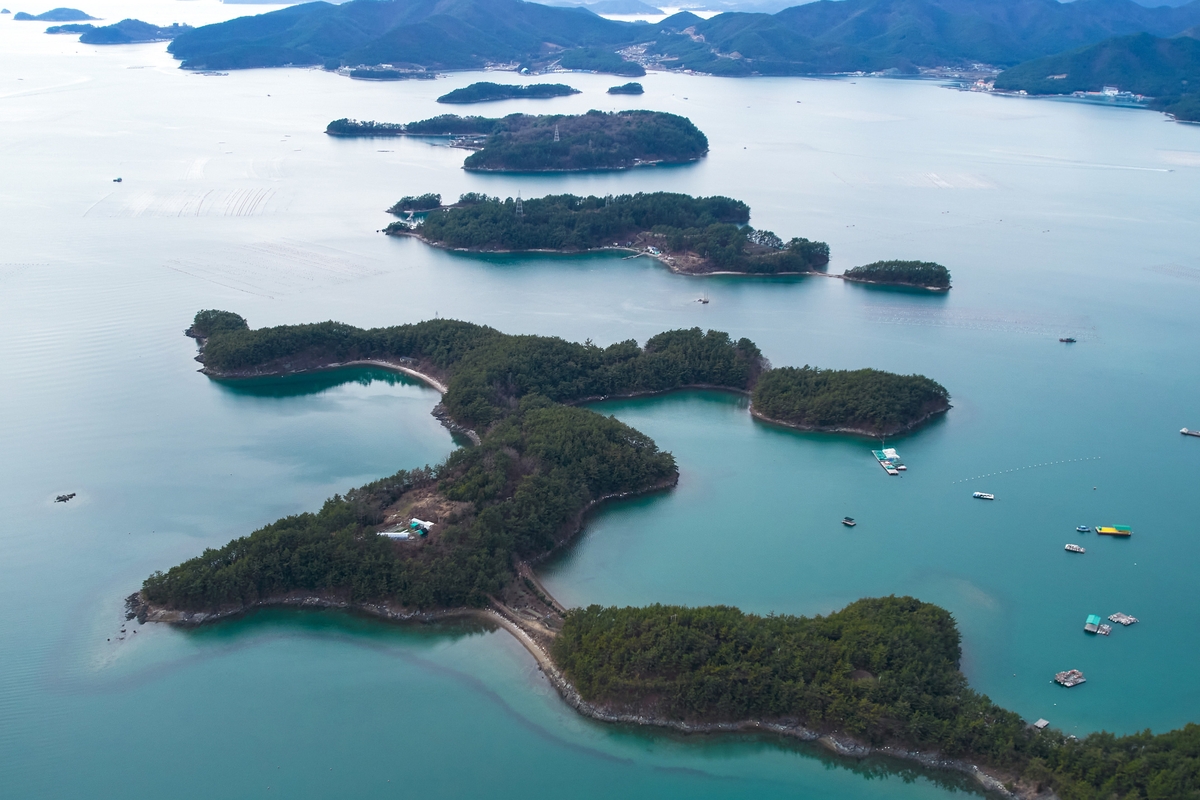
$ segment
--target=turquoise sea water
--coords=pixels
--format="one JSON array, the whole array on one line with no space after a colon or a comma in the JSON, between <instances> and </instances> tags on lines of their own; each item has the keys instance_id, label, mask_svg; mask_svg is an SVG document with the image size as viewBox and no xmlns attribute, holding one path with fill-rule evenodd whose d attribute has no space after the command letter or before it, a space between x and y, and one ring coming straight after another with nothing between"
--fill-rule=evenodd
<instances>
[{"instance_id":1,"label":"turquoise sea water","mask_svg":"<svg viewBox=\"0 0 1200 800\"><path fill-rule=\"evenodd\" d=\"M595 405L649 434L681 464L677 490L602 509L575 546L542 568L552 592L569 604L728 603L756 612L823 613L865 595L908 592L953 610L964 636L964 667L974 686L1028 718L1045 717L1068 731L1166 729L1200 718L1200 692L1180 677L1197 667L1196 445L1177 430L1200 427L1195 349L1200 281L1200 131L1143 112L962 94L926 82L715 79L649 74L642 98L608 98L608 76L565 75L582 96L494 104L495 113L639 106L686 113L710 136L712 154L697 166L609 175L477 176L458 170L464 153L415 141L330 139L319 132L337 116L404 121L441 113L433 97L483 76L460 73L431 83L369 84L309 70L262 70L207 77L180 73L159 44L103 49L0 19L0 232L0 752L0 780L13 797L514 796L547 791L583 796L941 797L960 785L874 763L855 766L774 741L671 737L592 724L565 708L509 636L461 627L402 629L334 613L270 613L199 631L123 626L121 603L145 575L393 470L440 461L456 445L430 413L434 391L376 370L357 370L248 384L217 384L196 373L194 342L181 335L197 308L230 308L259 325L332 319L374 326L448 315L520 331L610 342L683 326L712 327L755 339L775 365L866 366L931 375L950 389L955 407L942 421L894 443L911 469L889 479L870 456L871 440L791 432L754 423L738 396L699 392ZM396 197L428 191L534 196L549 191L616 193L645 189L727 194L749 202L755 226L830 242L833 272L877 258L926 258L950 265L956 286L946 297L878 290L824 279L683 279L648 261L606 257L467 257L377 235ZM201 22L240 12L201 1L86 7L93 15ZM1104 639L1082 634L1083 617L1120 610L1143 620ZM1132 524L1129 542L1075 534L1079 524ZM1090 681L1069 693L1049 683L1054 672L1077 666ZM1089 549L1081 558L1061 550L1071 540ZM971 500L973 490L995 492L994 504Z\"/></svg>"}]
</instances>

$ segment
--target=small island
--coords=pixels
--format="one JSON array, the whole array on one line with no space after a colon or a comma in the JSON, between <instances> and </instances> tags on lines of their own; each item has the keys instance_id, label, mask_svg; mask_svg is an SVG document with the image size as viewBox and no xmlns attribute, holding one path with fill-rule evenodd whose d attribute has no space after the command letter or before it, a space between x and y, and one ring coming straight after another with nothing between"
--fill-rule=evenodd
<instances>
[{"instance_id":1,"label":"small island","mask_svg":"<svg viewBox=\"0 0 1200 800\"><path fill-rule=\"evenodd\" d=\"M532 568L536 561L569 544L597 504L642 493L669 490L680 477L674 459L643 434L615 419L574 405L601 396L644 394L700 385L749 392L773 374L752 342L715 331L681 330L603 347L540 336L512 336L465 322L441 319L368 331L332 322L252 330L237 313L209 310L198 313L187 333L200 340L204 371L213 377L272 375L358 363L383 364L419 376L444 394L435 412L447 424L472 433L475 446L457 450L439 466L405 470L328 499L318 512L289 516L150 577L126 600L128 618L186 625L208 623L269 606L352 609L392 621L430 621L472 615L509 632L525 646L566 703L596 720L696 732L766 733L824 744L837 754L860 758L875 753L965 773L996 795L1033 800L1051 791L1064 798L1187 797L1200 769L1200 726L1120 737L1098 732L1080 740L1043 724L1034 727L971 688L961 671L961 635L948 611L910 597L866 598L825 616L753 615L728 606L566 609L547 592Z\"/></svg>"},{"instance_id":2,"label":"small island","mask_svg":"<svg viewBox=\"0 0 1200 800\"><path fill-rule=\"evenodd\" d=\"M607 94L614 95L640 95L644 93L644 89L641 83L635 82L630 82L625 84L611 87L607 90Z\"/></svg>"},{"instance_id":3,"label":"small island","mask_svg":"<svg viewBox=\"0 0 1200 800\"><path fill-rule=\"evenodd\" d=\"M33 15L25 12L17 12L13 17L13 21L38 21L61 22L79 22L98 19L80 10L69 8L59 7L37 15Z\"/></svg>"},{"instance_id":4,"label":"small island","mask_svg":"<svg viewBox=\"0 0 1200 800\"><path fill-rule=\"evenodd\" d=\"M800 429L856 433L876 437L893 435L910 430L949 410L949 395L945 388L931 379L918 375L905 376L871 369L849 370L824 370L807 366L802 368L785 367L771 370L762 376L753 390L751 413L762 420Z\"/></svg>"},{"instance_id":5,"label":"small island","mask_svg":"<svg viewBox=\"0 0 1200 800\"><path fill-rule=\"evenodd\" d=\"M842 276L845 280L854 282L916 287L936 291L946 291L951 287L949 270L942 265L933 262L888 260L855 267L844 272Z\"/></svg>"},{"instance_id":6,"label":"small island","mask_svg":"<svg viewBox=\"0 0 1200 800\"><path fill-rule=\"evenodd\" d=\"M582 93L578 89L562 84L531 84L527 85L511 84L499 84L491 82L475 82L466 87L456 89L437 98L437 102L449 104L467 104L512 99L536 99L560 97Z\"/></svg>"},{"instance_id":7,"label":"small island","mask_svg":"<svg viewBox=\"0 0 1200 800\"><path fill-rule=\"evenodd\" d=\"M688 118L662 112L635 110L609 113L593 110L581 115L534 115L514 114L500 119L472 116L445 115L406 124L341 119L330 122L325 133L345 137L448 136L453 145L476 151L464 161L464 169L497 172L548 172L622 170L635 167L695 162L708 153L708 139Z\"/></svg>"},{"instance_id":8,"label":"small island","mask_svg":"<svg viewBox=\"0 0 1200 800\"><path fill-rule=\"evenodd\" d=\"M827 244L797 237L785 242L773 232L748 227L750 208L743 202L723 197L697 198L681 194L659 192L609 197L558 195L518 201L475 194L462 195L456 205L426 214L423 218L391 223L385 230L387 234L413 236L435 246L484 252L543 251L574 253L597 249L618 248L658 259L676 273L691 274L783 275L809 273L829 262L829 249Z\"/></svg>"}]
</instances>

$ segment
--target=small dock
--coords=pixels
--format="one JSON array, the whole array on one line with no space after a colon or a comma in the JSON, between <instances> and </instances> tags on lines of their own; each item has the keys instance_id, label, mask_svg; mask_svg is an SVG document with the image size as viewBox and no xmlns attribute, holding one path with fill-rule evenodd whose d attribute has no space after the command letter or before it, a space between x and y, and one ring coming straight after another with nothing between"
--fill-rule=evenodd
<instances>
[{"instance_id":1,"label":"small dock","mask_svg":"<svg viewBox=\"0 0 1200 800\"><path fill-rule=\"evenodd\" d=\"M1054 680L1065 687L1070 688L1086 682L1086 678L1082 672L1076 669L1069 670L1057 673Z\"/></svg>"},{"instance_id":2,"label":"small dock","mask_svg":"<svg viewBox=\"0 0 1200 800\"><path fill-rule=\"evenodd\" d=\"M1101 618L1099 615L1091 614L1086 619L1084 627L1085 632L1094 634L1099 632L1099 628L1101 623Z\"/></svg>"},{"instance_id":3,"label":"small dock","mask_svg":"<svg viewBox=\"0 0 1200 800\"><path fill-rule=\"evenodd\" d=\"M885 450L875 450L871 452L878 461L882 468L890 475L899 475L899 470L887 455Z\"/></svg>"}]
</instances>

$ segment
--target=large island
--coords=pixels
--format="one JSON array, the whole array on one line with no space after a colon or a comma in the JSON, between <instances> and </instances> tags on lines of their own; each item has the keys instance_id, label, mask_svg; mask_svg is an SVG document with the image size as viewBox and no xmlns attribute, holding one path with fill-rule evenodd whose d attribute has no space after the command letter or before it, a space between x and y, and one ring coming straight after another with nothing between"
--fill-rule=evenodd
<instances>
[{"instance_id":1,"label":"large island","mask_svg":"<svg viewBox=\"0 0 1200 800\"><path fill-rule=\"evenodd\" d=\"M593 110L581 115L510 115L501 119L445 115L406 124L340 119L329 123L325 133L336 136L450 136L455 145L476 150L464 163L465 170L505 172L548 172L628 169L633 167L694 162L708 153L708 140L688 118L662 112L633 110L607 113Z\"/></svg>"},{"instance_id":2,"label":"large island","mask_svg":"<svg viewBox=\"0 0 1200 800\"><path fill-rule=\"evenodd\" d=\"M737 274L772 275L809 273L829 262L828 244L797 237L785 242L773 232L749 228L750 210L745 203L725 197L698 198L682 194L658 192L610 197L555 195L521 201L519 211L516 200L469 194L460 197L458 204L388 225L386 232L392 235L411 235L435 246L484 252L538 251L575 252L608 248L623 249L657 258L675 272L687 274Z\"/></svg>"},{"instance_id":3,"label":"large island","mask_svg":"<svg viewBox=\"0 0 1200 800\"><path fill-rule=\"evenodd\" d=\"M507 630L524 643L568 704L596 719L688 731L751 731L819 741L845 756L861 757L876 752L965 772L996 794L1012 797L1110 798L1192 797L1200 786L1200 725L1166 733L1116 737L1100 732L1080 741L1051 728L1037 729L970 688L961 670L960 636L948 611L906 596L864 599L825 617L754 616L726 606L565 609L545 590L530 565L570 541L590 508L606 500L670 488L679 478L674 459L646 436L614 419L574 405L596 396L666 391L691 385L748 391L772 374L752 342L698 329L660 333L642 347L630 340L604 348L538 336L508 336L490 328L445 319L368 331L332 322L251 330L240 315L204 310L187 332L201 341L204 372L225 378L334 367L356 362L383 363L422 377L444 393L437 412L445 422L474 434L476 446L457 450L438 467L406 470L328 500L319 512L290 516L147 579L128 600L129 614L143 620L199 625L270 605L351 608L388 619L430 621L455 615L477 615Z\"/></svg>"}]
</instances>

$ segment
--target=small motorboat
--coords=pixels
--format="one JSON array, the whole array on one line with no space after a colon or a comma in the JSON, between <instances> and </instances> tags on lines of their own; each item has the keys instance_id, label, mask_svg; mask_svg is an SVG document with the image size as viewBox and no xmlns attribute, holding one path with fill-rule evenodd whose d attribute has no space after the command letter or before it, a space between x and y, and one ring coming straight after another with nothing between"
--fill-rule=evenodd
<instances>
[{"instance_id":1,"label":"small motorboat","mask_svg":"<svg viewBox=\"0 0 1200 800\"><path fill-rule=\"evenodd\" d=\"M842 519L842 524L848 527L853 527L857 525L855 519L847 516Z\"/></svg>"},{"instance_id":2,"label":"small motorboat","mask_svg":"<svg viewBox=\"0 0 1200 800\"><path fill-rule=\"evenodd\" d=\"M1084 533L1090 532L1090 527L1085 525L1079 525L1076 529L1077 532Z\"/></svg>"},{"instance_id":3,"label":"small motorboat","mask_svg":"<svg viewBox=\"0 0 1200 800\"><path fill-rule=\"evenodd\" d=\"M977 499L994 500L995 498L994 494L981 492L974 492L972 496Z\"/></svg>"},{"instance_id":4,"label":"small motorboat","mask_svg":"<svg viewBox=\"0 0 1200 800\"><path fill-rule=\"evenodd\" d=\"M1058 340L1062 343L1074 343L1078 340L1072 337L1062 337Z\"/></svg>"},{"instance_id":5,"label":"small motorboat","mask_svg":"<svg viewBox=\"0 0 1200 800\"><path fill-rule=\"evenodd\" d=\"M120 177L118 177L113 179L113 182L121 183L122 182L122 178Z\"/></svg>"}]
</instances>

